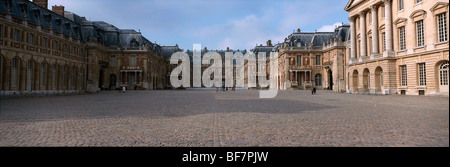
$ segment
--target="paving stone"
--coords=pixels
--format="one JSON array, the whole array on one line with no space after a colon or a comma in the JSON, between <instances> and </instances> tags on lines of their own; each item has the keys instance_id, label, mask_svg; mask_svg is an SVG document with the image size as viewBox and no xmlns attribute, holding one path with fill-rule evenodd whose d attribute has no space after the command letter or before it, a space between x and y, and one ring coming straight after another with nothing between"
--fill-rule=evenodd
<instances>
[{"instance_id":1,"label":"paving stone","mask_svg":"<svg viewBox=\"0 0 450 167\"><path fill-rule=\"evenodd\" d=\"M95 94L64 96L26 97L0 98L0 146L190 146L206 147L219 146L316 146L359 147L364 146L377 147L432 146L449 147L449 97L410 96L391 95L387 96L355 95L336 93L329 91L318 91L316 95L310 95L310 91L279 91L278 96L272 99L258 99L259 91L245 91L245 90L222 92L195 90L166 90L162 91L129 91L125 94L114 91L106 91Z\"/></svg>"}]
</instances>

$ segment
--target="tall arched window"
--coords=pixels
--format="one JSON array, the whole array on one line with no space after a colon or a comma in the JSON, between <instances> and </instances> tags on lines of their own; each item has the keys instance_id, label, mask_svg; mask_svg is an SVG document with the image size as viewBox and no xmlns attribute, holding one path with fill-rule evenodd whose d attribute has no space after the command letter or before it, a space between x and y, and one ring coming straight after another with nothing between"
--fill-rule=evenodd
<instances>
[{"instance_id":1,"label":"tall arched window","mask_svg":"<svg viewBox=\"0 0 450 167\"><path fill-rule=\"evenodd\" d=\"M71 74L71 86L74 90L75 89L76 77L76 72L75 67L72 67Z\"/></svg>"},{"instance_id":2,"label":"tall arched window","mask_svg":"<svg viewBox=\"0 0 450 167\"><path fill-rule=\"evenodd\" d=\"M440 65L439 72L440 78L440 82L439 82L441 86L448 85L449 69L449 62L447 62L449 61L445 62Z\"/></svg>"},{"instance_id":3,"label":"tall arched window","mask_svg":"<svg viewBox=\"0 0 450 167\"><path fill-rule=\"evenodd\" d=\"M82 68L80 68L79 71L79 81L78 79L79 83L79 89L82 90L82 83L83 79L82 74Z\"/></svg>"},{"instance_id":4,"label":"tall arched window","mask_svg":"<svg viewBox=\"0 0 450 167\"><path fill-rule=\"evenodd\" d=\"M11 86L15 87L17 86L17 82L18 76L17 78L18 70L18 60L17 58L13 58L11 65Z\"/></svg>"},{"instance_id":5,"label":"tall arched window","mask_svg":"<svg viewBox=\"0 0 450 167\"><path fill-rule=\"evenodd\" d=\"M62 86L65 87L67 86L67 70L66 66L63 66L62 75Z\"/></svg>"},{"instance_id":6,"label":"tall arched window","mask_svg":"<svg viewBox=\"0 0 450 167\"><path fill-rule=\"evenodd\" d=\"M56 78L57 71L56 73L57 69L57 68L55 64L52 66L52 88L56 88L56 80L57 76Z\"/></svg>"},{"instance_id":7,"label":"tall arched window","mask_svg":"<svg viewBox=\"0 0 450 167\"><path fill-rule=\"evenodd\" d=\"M41 78L40 83L41 83L41 87L45 87L46 85L46 74L47 74L46 72L47 68L45 63L42 63L41 66L41 76L40 74Z\"/></svg>"}]
</instances>

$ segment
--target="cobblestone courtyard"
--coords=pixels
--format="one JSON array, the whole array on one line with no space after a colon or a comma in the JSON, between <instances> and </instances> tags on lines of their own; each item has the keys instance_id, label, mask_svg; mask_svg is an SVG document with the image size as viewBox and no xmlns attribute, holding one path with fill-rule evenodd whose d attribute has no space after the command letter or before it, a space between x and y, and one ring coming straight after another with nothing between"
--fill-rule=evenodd
<instances>
[{"instance_id":1,"label":"cobblestone courtyard","mask_svg":"<svg viewBox=\"0 0 450 167\"><path fill-rule=\"evenodd\" d=\"M166 90L162 91L129 91L125 93L114 91L107 91L95 94L62 96L2 98L0 116L0 146L201 146L340 146L444 146L449 147L449 97L406 96L394 95L385 96L365 95L351 95L319 90L317 95L311 96L309 91L280 91L275 99L258 99L258 91L248 91L244 90L221 92L202 90Z\"/></svg>"}]
</instances>

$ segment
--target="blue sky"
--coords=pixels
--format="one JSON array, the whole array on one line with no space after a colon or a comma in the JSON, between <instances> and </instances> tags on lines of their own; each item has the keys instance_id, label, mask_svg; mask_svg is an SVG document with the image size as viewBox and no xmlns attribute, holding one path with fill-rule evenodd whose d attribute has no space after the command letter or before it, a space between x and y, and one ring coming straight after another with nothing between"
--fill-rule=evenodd
<instances>
[{"instance_id":1,"label":"blue sky","mask_svg":"<svg viewBox=\"0 0 450 167\"><path fill-rule=\"evenodd\" d=\"M64 5L65 9L93 21L104 21L122 29L131 29L140 30L146 38L161 45L173 45L178 44L182 49L191 50L194 43L199 43L211 49L225 49L229 47L233 49L251 49L258 44L265 44L269 38L274 44L281 41L299 27L303 32L326 31L333 31L335 25L348 22L348 13L343 10L348 0L133 0L129 1L119 0L49 0L49 8L54 5Z\"/></svg>"}]
</instances>

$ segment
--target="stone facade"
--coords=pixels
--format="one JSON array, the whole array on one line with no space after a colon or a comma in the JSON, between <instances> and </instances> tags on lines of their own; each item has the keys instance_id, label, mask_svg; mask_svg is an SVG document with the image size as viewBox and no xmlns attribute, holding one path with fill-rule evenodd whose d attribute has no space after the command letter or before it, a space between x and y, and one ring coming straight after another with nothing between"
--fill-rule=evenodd
<instances>
[{"instance_id":1,"label":"stone facade","mask_svg":"<svg viewBox=\"0 0 450 167\"><path fill-rule=\"evenodd\" d=\"M126 87L130 89L161 89L170 87L168 75L173 67L169 65L168 58L172 53L182 50L175 46L162 46L151 42L135 30L128 30L120 29L102 21L90 21L73 13L65 11L63 6L53 6L53 12L47 9L48 4L46 0L36 0L32 2L24 0L0 0L0 81L1 95L44 94L74 93L93 92L101 90L116 89L120 87Z\"/></svg>"},{"instance_id":2,"label":"stone facade","mask_svg":"<svg viewBox=\"0 0 450 167\"><path fill-rule=\"evenodd\" d=\"M350 59L347 60L346 70L347 80L347 92L358 93L389 94L399 94L414 95L423 94L428 95L441 94L448 95L448 75L449 45L448 41L449 23L449 18L448 1L436 0L416 0L412 1L406 0L350 0L344 9L350 13L351 32Z\"/></svg>"},{"instance_id":3,"label":"stone facade","mask_svg":"<svg viewBox=\"0 0 450 167\"><path fill-rule=\"evenodd\" d=\"M334 32L303 32L299 29L290 35L276 48L273 50L279 52L278 67L278 82L277 87L282 90L291 89L311 89L314 87L318 89L326 89L333 90L337 92L345 92L345 65L347 42L349 38L349 25L342 25L337 27L336 27Z\"/></svg>"}]
</instances>

